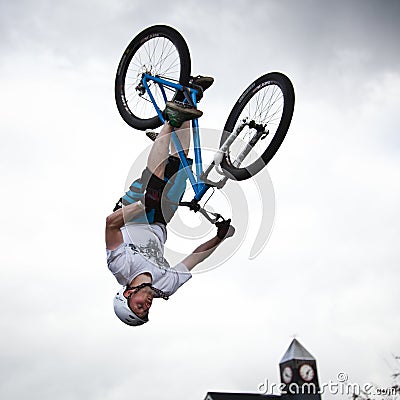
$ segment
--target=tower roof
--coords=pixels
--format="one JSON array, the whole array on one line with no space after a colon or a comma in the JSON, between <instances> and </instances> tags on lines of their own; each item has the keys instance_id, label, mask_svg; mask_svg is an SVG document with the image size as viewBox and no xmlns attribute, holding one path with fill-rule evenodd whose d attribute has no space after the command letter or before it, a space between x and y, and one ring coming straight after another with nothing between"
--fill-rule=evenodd
<instances>
[{"instance_id":1,"label":"tower roof","mask_svg":"<svg viewBox=\"0 0 400 400\"><path fill-rule=\"evenodd\" d=\"M281 360L280 363L281 364L287 361L296 359L297 360L315 360L315 358L296 340L298 339L293 339L289 347L284 355Z\"/></svg>"}]
</instances>

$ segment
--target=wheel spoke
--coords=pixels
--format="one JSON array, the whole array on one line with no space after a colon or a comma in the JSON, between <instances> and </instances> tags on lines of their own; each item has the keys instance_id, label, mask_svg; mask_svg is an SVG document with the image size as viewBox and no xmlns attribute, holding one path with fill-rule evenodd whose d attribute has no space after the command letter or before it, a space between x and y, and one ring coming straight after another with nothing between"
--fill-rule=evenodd
<instances>
[{"instance_id":1,"label":"wheel spoke","mask_svg":"<svg viewBox=\"0 0 400 400\"><path fill-rule=\"evenodd\" d=\"M236 127L244 118L248 122L253 121L257 124L261 124L266 126L265 130L269 130L269 135L262 140L259 140L255 146L246 157L241 166L242 168L248 166L263 154L274 136L277 128L282 117L284 99L282 91L277 84L271 84L262 88L250 99L237 119ZM234 164L239 155L245 148L256 132L255 129L251 129L247 126L240 134L229 150L229 157L232 164Z\"/></svg>"},{"instance_id":2,"label":"wheel spoke","mask_svg":"<svg viewBox=\"0 0 400 400\"><path fill-rule=\"evenodd\" d=\"M164 36L150 39L141 46L135 53L127 68L124 87L126 101L131 112L133 114L139 118L144 119L150 118L156 115L153 105L147 93L141 96L137 92L136 88L140 83L142 74L146 73L150 73L166 79L170 79L179 82L181 60L178 52L173 42ZM156 102L161 108L164 100L160 87L156 84L151 85L150 81L149 85ZM164 87L168 100L172 99L176 91L175 89L168 87Z\"/></svg>"}]
</instances>

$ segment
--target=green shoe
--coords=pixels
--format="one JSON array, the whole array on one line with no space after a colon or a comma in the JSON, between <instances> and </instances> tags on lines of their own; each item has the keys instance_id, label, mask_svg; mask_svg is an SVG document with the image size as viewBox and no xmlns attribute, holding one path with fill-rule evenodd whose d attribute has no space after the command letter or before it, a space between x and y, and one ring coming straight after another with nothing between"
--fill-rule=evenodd
<instances>
[{"instance_id":1,"label":"green shoe","mask_svg":"<svg viewBox=\"0 0 400 400\"><path fill-rule=\"evenodd\" d=\"M166 115L170 125L175 128L181 127L182 123L186 121L192 120L200 117L203 115L202 111L190 106L185 105L174 102L168 101L166 104Z\"/></svg>"}]
</instances>

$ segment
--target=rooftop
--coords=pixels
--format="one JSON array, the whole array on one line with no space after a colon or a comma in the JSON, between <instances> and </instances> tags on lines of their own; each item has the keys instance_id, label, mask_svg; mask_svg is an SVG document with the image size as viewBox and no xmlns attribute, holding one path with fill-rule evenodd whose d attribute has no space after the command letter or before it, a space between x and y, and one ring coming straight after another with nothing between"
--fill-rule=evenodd
<instances>
[{"instance_id":1,"label":"rooftop","mask_svg":"<svg viewBox=\"0 0 400 400\"><path fill-rule=\"evenodd\" d=\"M289 347L280 362L280 364L281 364L287 361L296 359L297 360L315 360L315 358L296 340L298 339L293 339Z\"/></svg>"},{"instance_id":2,"label":"rooftop","mask_svg":"<svg viewBox=\"0 0 400 400\"><path fill-rule=\"evenodd\" d=\"M274 395L267 395L248 393L231 393L213 392L209 392L206 397L205 400L270 400L268 399L273 400L280 399L280 396Z\"/></svg>"}]
</instances>

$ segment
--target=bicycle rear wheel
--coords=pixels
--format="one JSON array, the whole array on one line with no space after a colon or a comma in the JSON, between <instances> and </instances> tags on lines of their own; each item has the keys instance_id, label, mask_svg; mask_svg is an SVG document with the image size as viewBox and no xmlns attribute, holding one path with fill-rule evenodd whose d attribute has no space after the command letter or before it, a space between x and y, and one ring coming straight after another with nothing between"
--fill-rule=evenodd
<instances>
[{"instance_id":1,"label":"bicycle rear wheel","mask_svg":"<svg viewBox=\"0 0 400 400\"><path fill-rule=\"evenodd\" d=\"M121 58L116 75L115 86L115 97L118 110L124 121L134 128L139 130L154 129L161 125L160 121L148 94L144 89L141 82L142 76L145 73L185 85L189 82L191 63L189 49L184 39L178 31L171 27L163 25L156 25L148 28L141 32L132 40ZM160 86L153 82L149 82L150 89L160 109L164 108L164 99ZM163 86L168 100L172 100L177 90Z\"/></svg>"},{"instance_id":2,"label":"bicycle rear wheel","mask_svg":"<svg viewBox=\"0 0 400 400\"><path fill-rule=\"evenodd\" d=\"M229 178L240 180L244 180L253 176L266 166L278 150L286 135L292 118L294 107L294 89L289 79L281 73L273 72L260 77L251 84L242 94L234 106L227 120L221 137L220 146L239 128L240 132L227 151L221 163L221 167Z\"/></svg>"}]
</instances>

